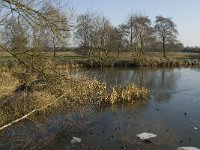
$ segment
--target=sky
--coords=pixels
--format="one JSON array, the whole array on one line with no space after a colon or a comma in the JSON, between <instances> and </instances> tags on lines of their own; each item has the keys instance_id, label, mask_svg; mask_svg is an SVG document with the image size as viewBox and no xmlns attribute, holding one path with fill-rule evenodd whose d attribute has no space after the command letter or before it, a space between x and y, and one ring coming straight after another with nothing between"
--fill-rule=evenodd
<instances>
[{"instance_id":1,"label":"sky","mask_svg":"<svg viewBox=\"0 0 200 150\"><path fill-rule=\"evenodd\" d=\"M77 14L83 13L87 11L97 12L106 16L110 20L113 25L117 26L121 24L126 22L129 14L137 12L150 17L153 24L155 20L155 16L161 15L165 17L170 17L174 21L177 26L179 33L178 39L186 46L200 46L200 0L67 0L72 6Z\"/></svg>"}]
</instances>

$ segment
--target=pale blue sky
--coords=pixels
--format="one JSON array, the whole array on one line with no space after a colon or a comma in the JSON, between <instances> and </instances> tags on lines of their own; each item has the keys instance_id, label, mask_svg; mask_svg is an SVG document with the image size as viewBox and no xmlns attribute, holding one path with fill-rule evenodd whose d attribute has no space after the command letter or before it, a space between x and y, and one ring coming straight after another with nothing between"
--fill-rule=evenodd
<instances>
[{"instance_id":1,"label":"pale blue sky","mask_svg":"<svg viewBox=\"0 0 200 150\"><path fill-rule=\"evenodd\" d=\"M155 16L160 15L167 17L171 17L177 25L179 32L179 38L185 46L200 46L200 0L68 0L78 14L82 13L88 10L98 12L108 17L112 23L112 24L116 26L126 21L128 16L132 12L138 12L148 16L154 21Z\"/></svg>"}]
</instances>

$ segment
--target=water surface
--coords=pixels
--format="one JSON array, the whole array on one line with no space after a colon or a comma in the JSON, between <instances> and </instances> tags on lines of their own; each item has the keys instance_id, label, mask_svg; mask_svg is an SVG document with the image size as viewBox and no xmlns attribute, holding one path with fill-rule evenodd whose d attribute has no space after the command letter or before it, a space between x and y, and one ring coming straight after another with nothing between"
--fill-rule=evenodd
<instances>
[{"instance_id":1,"label":"water surface","mask_svg":"<svg viewBox=\"0 0 200 150\"><path fill-rule=\"evenodd\" d=\"M150 90L151 96L150 100L144 104L137 104L134 106L115 106L107 110L98 111L92 114L91 118L86 121L90 121L86 127L90 130L76 131L69 133L61 132L57 138L56 142L53 145L62 149L67 148L72 148L68 143L72 135L82 138L82 146L80 147L75 146L74 149L85 149L89 148L94 149L159 149L175 149L180 146L191 146L200 147L200 72L200 68L159 68L155 69L141 68L109 68L107 69L94 69L83 71L86 75L101 81L105 81L110 86L117 84L125 85L134 82L139 86L144 87ZM158 135L158 137L152 140L152 143L147 143L139 141L136 137L136 135L143 132L150 132Z\"/></svg>"}]
</instances>

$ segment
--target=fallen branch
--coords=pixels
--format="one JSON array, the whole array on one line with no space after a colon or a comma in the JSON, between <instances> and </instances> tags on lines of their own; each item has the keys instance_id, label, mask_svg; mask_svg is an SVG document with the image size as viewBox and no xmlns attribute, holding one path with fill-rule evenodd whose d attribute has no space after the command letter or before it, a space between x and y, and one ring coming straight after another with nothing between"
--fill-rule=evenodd
<instances>
[{"instance_id":1,"label":"fallen branch","mask_svg":"<svg viewBox=\"0 0 200 150\"><path fill-rule=\"evenodd\" d=\"M38 111L40 111L47 108L52 105L54 104L66 95L68 93L65 93L59 97L56 99L54 99L56 100L51 103L41 108L35 109L27 114L23 116L22 117L10 122L10 123L7 124L1 127L0 126L0 131L18 122L29 117L31 115Z\"/></svg>"}]
</instances>

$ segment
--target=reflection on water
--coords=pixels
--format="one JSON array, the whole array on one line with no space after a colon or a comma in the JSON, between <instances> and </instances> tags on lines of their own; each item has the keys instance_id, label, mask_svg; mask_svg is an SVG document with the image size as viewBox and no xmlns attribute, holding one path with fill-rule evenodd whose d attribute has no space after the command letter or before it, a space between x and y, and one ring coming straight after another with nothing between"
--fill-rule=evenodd
<instances>
[{"instance_id":1,"label":"reflection on water","mask_svg":"<svg viewBox=\"0 0 200 150\"><path fill-rule=\"evenodd\" d=\"M121 85L125 85L133 82L139 86L144 87L145 87L153 92L154 99L158 101L168 101L170 98L172 93L176 91L176 83L179 78L180 78L181 72L180 74L181 69L175 69L161 68L157 69L141 68L132 69L128 68L125 69L121 68L116 69L112 69L108 68L110 69L103 69L99 70L99 69L90 70L86 71L86 75L87 75L98 80L104 81L110 85L121 84Z\"/></svg>"},{"instance_id":2,"label":"reflection on water","mask_svg":"<svg viewBox=\"0 0 200 150\"><path fill-rule=\"evenodd\" d=\"M149 89L151 94L151 99L147 102L142 104L128 105L116 105L112 107L94 111L87 117L83 116L79 125L83 127L76 126L73 130L67 128L66 124L70 119L63 114L61 116L57 115L56 124L60 124L59 128L57 127L52 141L45 149L104 149L137 149L144 150L142 149L164 150L175 149L180 146L189 146L200 147L200 68L158 68L154 69L142 68L120 68L110 69L97 69L85 70L81 72L91 77L105 82L111 86L118 84L125 85L133 82L142 87ZM158 138L153 139L152 143L146 143L139 141L136 137L136 135L143 132L150 132L158 135ZM81 144L75 145L70 144L70 140L74 136L81 138L82 140ZM55 121L55 116L50 119ZM49 125L49 120L45 123ZM199 128L196 130L193 128L195 127ZM77 118L77 114L73 115Z\"/></svg>"}]
</instances>

